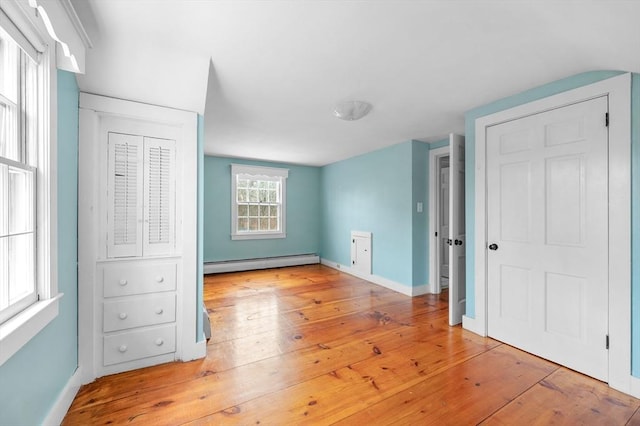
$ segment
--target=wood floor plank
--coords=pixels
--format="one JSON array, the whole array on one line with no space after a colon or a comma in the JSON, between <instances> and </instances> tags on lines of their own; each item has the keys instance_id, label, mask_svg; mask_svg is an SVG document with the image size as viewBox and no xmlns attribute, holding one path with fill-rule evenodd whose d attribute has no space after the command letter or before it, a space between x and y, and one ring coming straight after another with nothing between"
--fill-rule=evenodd
<instances>
[{"instance_id":1,"label":"wood floor plank","mask_svg":"<svg viewBox=\"0 0 640 426\"><path fill-rule=\"evenodd\" d=\"M189 407L200 399L207 399L211 396L224 393L224 397L218 396L214 405L201 405L186 411L183 415L200 417L260 396L263 396L295 384L330 372L342 367L377 355L373 350L370 341L365 339L355 339L349 335L335 341L327 340L323 343L303 349L295 353L290 353L246 365L239 369L220 371L216 368L220 360L210 357L200 366L205 371L193 371L191 379L187 382L181 381L156 389L152 388L147 392L139 393L139 383L133 380L128 383L122 380L113 385L121 390L110 390L120 397L101 401L98 395L92 394L93 405L73 407L78 419L84 424L102 419L113 422L146 421L161 422L165 416L163 412L172 410L171 404ZM400 347L397 341L405 336L404 341L409 342L412 333L421 332L414 326L391 322L381 324L374 316L369 319L377 325L377 337L380 347ZM449 332L444 329L446 319L441 311L434 318L438 325L432 323L425 325L431 330L440 329L444 334ZM185 421L191 418L174 417L173 421ZM404 328L404 332L398 332L397 328Z\"/></svg>"},{"instance_id":2,"label":"wood floor plank","mask_svg":"<svg viewBox=\"0 0 640 426\"><path fill-rule=\"evenodd\" d=\"M505 425L522 424L533 425L566 424L623 425L630 419L640 406L638 400L610 388L605 384L564 368L560 368L519 397L486 420L482 425Z\"/></svg>"},{"instance_id":3,"label":"wood floor plank","mask_svg":"<svg viewBox=\"0 0 640 426\"><path fill-rule=\"evenodd\" d=\"M376 422L383 424L413 424L430 425L453 424L467 424L470 419L484 419L558 368L556 365L505 345L501 345L493 349L417 384L369 407L356 413L339 424L362 424ZM396 407L402 407L401 412Z\"/></svg>"},{"instance_id":4,"label":"wood floor plank","mask_svg":"<svg viewBox=\"0 0 640 426\"><path fill-rule=\"evenodd\" d=\"M197 420L194 424L219 424L223 423L248 424L330 424L367 407L375 401L379 401L458 363L485 352L497 342L472 336L466 339L459 332L452 338L461 340L449 348L442 343L451 339L447 330L440 328L438 333L434 332L427 336L418 327L406 327L387 335L365 341L365 348L375 355L312 379L239 405L227 407L214 415Z\"/></svg>"},{"instance_id":5,"label":"wood floor plank","mask_svg":"<svg viewBox=\"0 0 640 426\"><path fill-rule=\"evenodd\" d=\"M606 385L518 350L448 324L447 295L425 295L411 298L319 264L287 268L205 276L204 299L213 327L206 358L186 363L171 363L101 378L81 388L64 420L63 425L121 424L166 425L195 424L415 424L510 424L640 424L639 400L611 391Z\"/></svg>"}]
</instances>

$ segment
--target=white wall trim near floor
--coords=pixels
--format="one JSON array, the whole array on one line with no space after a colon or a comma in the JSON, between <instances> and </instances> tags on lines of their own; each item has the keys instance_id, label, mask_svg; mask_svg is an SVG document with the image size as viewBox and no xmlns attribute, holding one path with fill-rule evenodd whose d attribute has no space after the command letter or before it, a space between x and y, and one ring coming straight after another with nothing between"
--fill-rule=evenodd
<instances>
[{"instance_id":1,"label":"white wall trim near floor","mask_svg":"<svg viewBox=\"0 0 640 426\"><path fill-rule=\"evenodd\" d=\"M82 384L82 379L81 368L78 368L70 378L56 400L42 424L46 426L52 425L53 426L57 426L61 424Z\"/></svg>"},{"instance_id":2,"label":"white wall trim near floor","mask_svg":"<svg viewBox=\"0 0 640 426\"><path fill-rule=\"evenodd\" d=\"M396 282L383 277L371 274L366 274L344 265L322 258L320 261L321 264L351 275L365 280L400 293L412 297L429 293L430 284L424 284L417 286L410 287Z\"/></svg>"},{"instance_id":3,"label":"white wall trim near floor","mask_svg":"<svg viewBox=\"0 0 640 426\"><path fill-rule=\"evenodd\" d=\"M628 393L632 396L636 398L640 398L640 378L637 378L633 376L630 376L629 392Z\"/></svg>"},{"instance_id":4,"label":"white wall trim near floor","mask_svg":"<svg viewBox=\"0 0 640 426\"><path fill-rule=\"evenodd\" d=\"M204 262L204 274L232 272L252 270L304 265L311 264L316 264L320 262L319 256L315 254L302 254L304 255L285 256L266 258L240 260L213 262Z\"/></svg>"}]
</instances>

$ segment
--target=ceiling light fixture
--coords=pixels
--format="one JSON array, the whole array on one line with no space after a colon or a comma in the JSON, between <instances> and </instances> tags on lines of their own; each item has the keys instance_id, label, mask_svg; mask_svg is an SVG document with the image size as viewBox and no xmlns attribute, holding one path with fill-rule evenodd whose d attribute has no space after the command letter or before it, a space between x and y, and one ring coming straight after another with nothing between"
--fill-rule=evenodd
<instances>
[{"instance_id":1,"label":"ceiling light fixture","mask_svg":"<svg viewBox=\"0 0 640 426\"><path fill-rule=\"evenodd\" d=\"M345 101L337 104L334 111L334 115L341 120L352 121L360 119L370 112L372 106L370 103L362 101Z\"/></svg>"}]
</instances>

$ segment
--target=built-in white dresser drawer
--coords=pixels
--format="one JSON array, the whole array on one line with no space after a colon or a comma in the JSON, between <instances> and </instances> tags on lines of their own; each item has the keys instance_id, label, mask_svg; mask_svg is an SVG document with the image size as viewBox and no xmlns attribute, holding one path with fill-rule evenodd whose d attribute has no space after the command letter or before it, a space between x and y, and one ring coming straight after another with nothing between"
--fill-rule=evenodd
<instances>
[{"instance_id":1,"label":"built-in white dresser drawer","mask_svg":"<svg viewBox=\"0 0 640 426\"><path fill-rule=\"evenodd\" d=\"M103 337L104 347L104 365L106 366L148 357L160 355L168 353L175 352L176 342L176 331L175 324L171 324L140 330L135 330L111 335Z\"/></svg>"},{"instance_id":2,"label":"built-in white dresser drawer","mask_svg":"<svg viewBox=\"0 0 640 426\"><path fill-rule=\"evenodd\" d=\"M172 291L176 289L176 281L177 267L176 263L152 263L130 264L113 263L113 264L104 264L103 269L104 288L103 292L105 298L138 294Z\"/></svg>"},{"instance_id":3,"label":"built-in white dresser drawer","mask_svg":"<svg viewBox=\"0 0 640 426\"><path fill-rule=\"evenodd\" d=\"M120 300L105 301L103 312L103 332L109 332L144 326L166 323L175 321L176 315L176 297L174 293L162 293L157 295L135 296Z\"/></svg>"}]
</instances>

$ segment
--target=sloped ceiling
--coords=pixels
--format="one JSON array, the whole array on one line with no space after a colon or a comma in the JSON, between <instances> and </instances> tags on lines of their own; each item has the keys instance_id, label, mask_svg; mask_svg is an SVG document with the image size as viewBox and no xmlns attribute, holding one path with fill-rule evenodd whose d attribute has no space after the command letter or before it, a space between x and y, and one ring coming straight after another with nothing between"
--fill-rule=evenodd
<instances>
[{"instance_id":1,"label":"sloped ceiling","mask_svg":"<svg viewBox=\"0 0 640 426\"><path fill-rule=\"evenodd\" d=\"M464 111L545 83L582 72L607 69L640 72L640 1L598 0L533 0L329 1L88 0L72 0L95 46L87 54L86 74L77 78L82 91L195 111L205 116L205 150L206 154L313 165L322 165L411 139L436 141L450 132L464 132ZM357 99L373 103L372 113L358 121L344 122L331 115L336 102Z\"/></svg>"}]
</instances>

